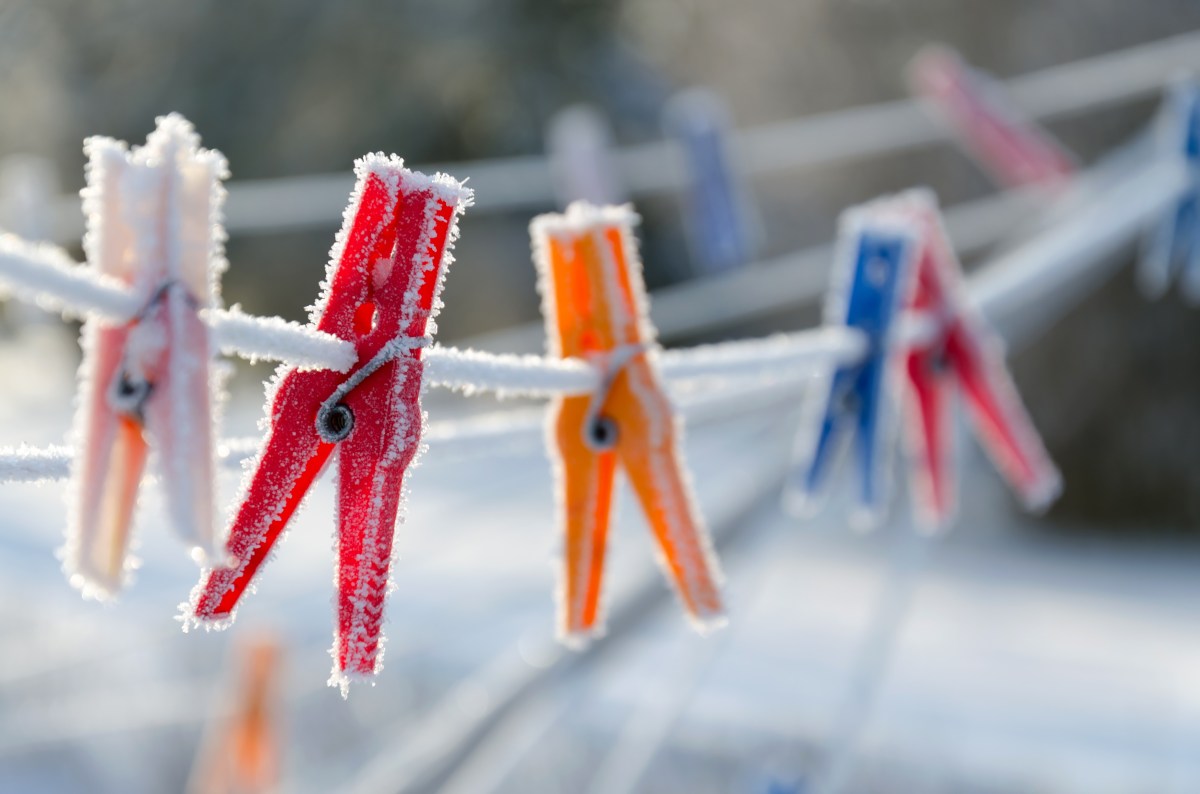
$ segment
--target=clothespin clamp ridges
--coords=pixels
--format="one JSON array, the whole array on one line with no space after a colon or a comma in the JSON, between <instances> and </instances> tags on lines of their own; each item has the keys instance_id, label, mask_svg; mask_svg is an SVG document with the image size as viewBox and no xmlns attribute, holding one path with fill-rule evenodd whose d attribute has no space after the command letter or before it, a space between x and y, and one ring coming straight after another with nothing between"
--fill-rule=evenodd
<instances>
[{"instance_id":1,"label":"clothespin clamp ridges","mask_svg":"<svg viewBox=\"0 0 1200 794\"><path fill-rule=\"evenodd\" d=\"M603 574L616 468L623 467L658 543L662 566L674 585L687 615L701 629L723 621L720 575L680 454L681 432L649 354L654 342L633 228L639 219L629 206L601 208L577 201L565 213L537 216L530 226L550 353L553 357L578 357L592 362L601 372L600 386L594 394L555 398L549 412L548 445L555 472L565 549L560 577L558 632L564 642L580 646L600 631Z\"/></svg>"},{"instance_id":2,"label":"clothespin clamp ridges","mask_svg":"<svg viewBox=\"0 0 1200 794\"><path fill-rule=\"evenodd\" d=\"M225 266L220 220L227 166L219 152L200 149L198 136L181 116L163 116L144 146L128 150L123 143L106 138L90 138L85 145L89 160L84 206L89 224L84 244L92 273L129 287L140 307L134 316L119 321L91 315L83 322L79 396L74 427L75 444L81 452L72 464L70 517L62 560L70 581L87 595L109 597L116 593L133 564L129 557L130 530L138 491L152 438L157 451L172 524L204 557L214 553L213 527L214 413L220 390L210 371L211 345L199 311L218 306L218 279Z\"/></svg>"},{"instance_id":3,"label":"clothespin clamp ridges","mask_svg":"<svg viewBox=\"0 0 1200 794\"><path fill-rule=\"evenodd\" d=\"M370 678L378 668L382 655L381 622L390 569L393 532L398 515L405 472L417 453L423 420L419 399L423 375L421 352L432 332L460 212L471 203L472 191L444 174L430 177L405 169L399 158L371 155L356 162L357 184L332 251L321 298L310 312L310 326L355 344L359 359L349 373L282 366L269 390L266 437L245 483L226 546L232 564L208 570L185 609L187 621L217 628L233 619L237 604L334 450L338 449L337 614L333 678L345 695L350 677Z\"/></svg>"}]
</instances>

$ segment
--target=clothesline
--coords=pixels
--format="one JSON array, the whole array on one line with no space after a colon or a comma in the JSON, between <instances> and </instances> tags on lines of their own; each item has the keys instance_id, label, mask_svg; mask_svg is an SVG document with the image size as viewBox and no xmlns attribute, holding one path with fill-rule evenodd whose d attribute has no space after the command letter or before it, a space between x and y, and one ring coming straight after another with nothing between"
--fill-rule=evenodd
<instances>
[{"instance_id":1,"label":"clothesline","mask_svg":"<svg viewBox=\"0 0 1200 794\"><path fill-rule=\"evenodd\" d=\"M1069 289L1084 277L1098 278L1108 257L1135 237L1147 221L1157 216L1184 186L1184 175L1169 163L1155 163L1118 182L1058 224L985 265L968 280L969 298L1010 337L1031 334L1050 322L1084 292ZM799 379L837 362L850 362L864 354L863 339L854 331L842 328L816 328L790 334L654 352L665 380L675 385L707 380L728 381L741 386L723 393L733 399L781 380ZM425 351L426 383L465 391L541 397L592 393L598 381L597 370L584 361L434 347ZM208 313L209 322L224 349L265 358L301 359L314 366L342 360L342 341L275 318L255 318L235 310ZM119 318L131 305L124 289L76 277L68 258L49 246L36 246L38 260L54 263L54 281L40 285L66 297L59 308L85 305ZM39 481L66 478L72 450L61 446L42 448L22 447L0 450L0 481ZM475 438L493 438L538 428L536 415L514 424L505 416L431 423L425 437L430 442L452 438L464 444ZM0 277L24 272L23 243L0 239ZM257 447L258 439L223 440L219 458L228 465L238 466ZM909 316L901 326L901 343L914 343L937 328L928 317Z\"/></svg>"},{"instance_id":2,"label":"clothesline","mask_svg":"<svg viewBox=\"0 0 1200 794\"><path fill-rule=\"evenodd\" d=\"M898 100L743 128L732 133L731 146L737 166L746 174L771 174L901 151L947 139L946 129L928 119L915 100ZM1052 67L1003 81L1015 104L1034 118L1060 118L1147 97L1175 75L1200 69L1200 34L1190 33ZM226 228L232 235L331 226L339 217L352 181L343 173L232 181L228 187ZM478 197L474 213L496 210L530 211L551 207L555 201L554 180L549 160L541 155L524 156L417 166L427 172L443 171L468 178ZM623 184L632 196L676 190L687 178L677 146L668 140L617 148L611 158ZM77 194L54 198L48 233L56 243L77 241L83 228Z\"/></svg>"}]
</instances>

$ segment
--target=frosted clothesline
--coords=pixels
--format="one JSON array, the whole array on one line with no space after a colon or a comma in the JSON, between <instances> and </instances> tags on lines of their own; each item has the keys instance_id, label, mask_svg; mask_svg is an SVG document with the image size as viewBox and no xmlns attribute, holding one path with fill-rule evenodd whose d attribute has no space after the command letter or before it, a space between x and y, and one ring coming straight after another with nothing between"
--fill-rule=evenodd
<instances>
[{"instance_id":1,"label":"frosted clothesline","mask_svg":"<svg viewBox=\"0 0 1200 794\"><path fill-rule=\"evenodd\" d=\"M747 174L773 173L889 153L945 140L950 133L926 117L915 100L900 100L744 128L733 133L730 143L738 166ZM1063 117L1146 97L1178 73L1200 69L1200 34L1191 33L1053 67L1003 82L1017 106L1035 118ZM352 182L344 173L234 181L228 185L226 229L235 234L332 225L339 218ZM444 171L469 178L477 197L474 211L542 209L554 204L554 180L548 160L541 155L429 165L424 172ZM612 159L628 192L633 196L676 189L686 181L678 148L668 141L617 148ZM77 240L83 228L77 195L57 197L52 208L51 238L59 243Z\"/></svg>"},{"instance_id":2,"label":"frosted clothesline","mask_svg":"<svg viewBox=\"0 0 1200 794\"><path fill-rule=\"evenodd\" d=\"M0 238L0 283L18 296L49 308L81 316L94 312L120 323L135 317L144 302L134 292L71 261L63 251L48 245L32 244L7 235ZM592 393L599 383L598 369L579 359L555 359L433 347L424 352L427 383L470 392L492 391L504 395L544 396ZM725 377L729 374L752 375L782 367L807 366L832 357L850 359L862 354L862 340L850 329L817 329L798 333L661 353L661 364L666 378L673 381ZM306 326L273 317L264 318L247 315L235 307L202 312L218 347L226 353L345 372L357 359L354 344Z\"/></svg>"},{"instance_id":3,"label":"frosted clothesline","mask_svg":"<svg viewBox=\"0 0 1200 794\"><path fill-rule=\"evenodd\" d=\"M452 448L473 449L489 444L507 443L523 436L540 440L545 426L544 410L532 408L498 411L461 418L429 422L422 434L421 442L436 447L440 454ZM810 373L786 371L769 380L734 383L734 387L698 393L687 391L676 393L674 401L684 416L693 421L723 417L733 409L740 411L754 405L767 404L795 396L798 385L806 381ZM0 447L0 482L44 483L68 478L75 450L67 445L34 446L22 445L15 447ZM262 438L254 436L223 439L217 446L217 457L221 468L237 471L256 454Z\"/></svg>"},{"instance_id":4,"label":"frosted clothesline","mask_svg":"<svg viewBox=\"0 0 1200 794\"><path fill-rule=\"evenodd\" d=\"M1030 241L992 260L968 280L969 296L978 309L1001 326L1009 340L1034 333L1083 295L1076 282L1088 276L1097 277L1106 257L1134 238L1147 221L1162 212L1184 187L1184 175L1170 163L1156 163L1137 172ZM817 328L791 334L656 352L663 375L671 383L717 378L736 381L777 380L838 361L851 361L864 353L862 339L849 329ZM598 380L597 371L584 361L495 354L436 347L426 350L426 382L468 390L537 396L592 393ZM43 448L22 447L0 451L0 481L31 481L66 477L72 450L62 446ZM536 429L538 418L532 415L515 424L509 416L432 423L426 434L427 441L452 440L469 443L476 438L492 438ZM227 465L235 465L252 453L259 439L224 440L218 454ZM926 317L909 316L901 326L901 342L918 341L935 328ZM95 293L119 314L122 306L114 290ZM253 336L258 319L232 312L239 324ZM295 325L271 318L267 323L287 327L279 336L291 342ZM746 386L721 396L733 399L746 393ZM1022 309L1037 308L1037 312L1023 316ZM4 272L5 257L0 255L0 272Z\"/></svg>"}]
</instances>

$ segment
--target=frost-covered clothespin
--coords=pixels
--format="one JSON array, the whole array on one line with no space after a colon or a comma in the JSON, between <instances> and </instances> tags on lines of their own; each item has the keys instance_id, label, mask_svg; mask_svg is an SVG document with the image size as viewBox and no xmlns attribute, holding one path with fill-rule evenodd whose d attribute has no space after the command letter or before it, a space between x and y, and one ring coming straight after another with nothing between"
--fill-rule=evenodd
<instances>
[{"instance_id":1,"label":"frost-covered clothespin","mask_svg":"<svg viewBox=\"0 0 1200 794\"><path fill-rule=\"evenodd\" d=\"M756 214L736 171L728 148L729 115L724 103L713 91L696 88L677 93L667 105L663 114L663 126L666 133L681 146L686 169L686 189L684 195L684 223L693 260L704 273L714 273L737 268L751 260L755 254L758 232Z\"/></svg>"},{"instance_id":2,"label":"frost-covered clothespin","mask_svg":"<svg viewBox=\"0 0 1200 794\"><path fill-rule=\"evenodd\" d=\"M866 342L866 355L830 366L808 392L795 448L795 465L785 489L785 505L800 514L814 513L827 489L838 458L853 437L858 477L854 497L856 523L868 526L879 519L887 506L895 419L899 398L901 339L899 317L910 295L919 242L910 223L878 213L876 205L870 204L845 210L841 218L834 267L824 309L825 324L859 331Z\"/></svg>"},{"instance_id":3,"label":"frost-covered clothespin","mask_svg":"<svg viewBox=\"0 0 1200 794\"><path fill-rule=\"evenodd\" d=\"M106 597L115 594L132 564L129 557L130 528L151 440L156 449L170 517L178 533L205 556L213 553L214 410L219 387L211 372L212 346L199 311L218 306L218 278L225 265L221 213L227 164L220 153L199 148L199 137L181 116L161 117L145 145L129 150L123 142L97 137L87 140L88 184L83 194L87 228L84 245L91 274L126 287L133 310L131 320L89 315L82 326L83 357L74 431L77 454L72 463L70 516L63 558L71 582L89 596Z\"/></svg>"},{"instance_id":4,"label":"frost-covered clothespin","mask_svg":"<svg viewBox=\"0 0 1200 794\"><path fill-rule=\"evenodd\" d=\"M267 398L267 434L252 467L231 525L225 550L230 563L207 570L186 608L186 625L220 626L232 621L239 601L320 472L338 449L337 604L333 683L346 694L350 678L370 678L382 659L382 620L391 562L392 542L406 472L419 447L423 418L419 399L424 371L421 352L432 333L459 215L472 199L472 191L447 175L428 176L406 169L398 158L372 154L356 162L357 184L333 249L322 295L311 311L310 326L354 344L358 362L347 372L282 366Z\"/></svg>"},{"instance_id":5,"label":"frost-covered clothespin","mask_svg":"<svg viewBox=\"0 0 1200 794\"><path fill-rule=\"evenodd\" d=\"M911 485L918 519L931 528L943 528L953 519L955 504L951 433L951 389L959 390L982 445L1027 509L1043 511L1061 492L1061 478L1024 407L1004 360L1004 347L969 300L958 260L942 224L935 194L919 188L885 201L886 210L909 219L920 242L910 308L916 327L910 326L905 363L908 382L906 434L911 462Z\"/></svg>"},{"instance_id":6,"label":"frost-covered clothespin","mask_svg":"<svg viewBox=\"0 0 1200 794\"><path fill-rule=\"evenodd\" d=\"M1076 169L1075 158L1052 136L1012 104L1005 95L1003 87L987 75L969 67L955 51L939 45L932 45L922 49L909 65L907 74L910 90L925 100L926 107L952 130L958 143L998 184L1013 188L1028 186L1056 188L1063 186L1071 179Z\"/></svg>"},{"instance_id":7,"label":"frost-covered clothespin","mask_svg":"<svg viewBox=\"0 0 1200 794\"><path fill-rule=\"evenodd\" d=\"M530 227L551 356L574 357L592 362L602 374L595 394L555 398L550 410L549 446L554 466L564 542L559 599L559 636L568 644L582 644L600 630L603 574L616 468L620 465L627 475L659 545L666 574L674 584L686 613L700 629L723 620L720 575L680 454L680 427L649 354L655 335L649 323L647 299L633 227L639 219L629 206L599 208L579 201L564 213L535 217Z\"/></svg>"},{"instance_id":8,"label":"frost-covered clothespin","mask_svg":"<svg viewBox=\"0 0 1200 794\"><path fill-rule=\"evenodd\" d=\"M1174 85L1165 102L1158 121L1158 141L1163 157L1175 161L1186 174L1186 187L1160 223L1147 237L1138 272L1139 285L1148 297L1157 298L1165 294L1173 281L1178 280L1183 297L1192 305L1200 305L1200 83L1187 79Z\"/></svg>"},{"instance_id":9,"label":"frost-covered clothespin","mask_svg":"<svg viewBox=\"0 0 1200 794\"><path fill-rule=\"evenodd\" d=\"M595 107L580 104L567 107L555 114L546 130L546 143L559 206L565 207L577 199L597 204L618 204L626 200L626 194L612 156L612 131L604 116Z\"/></svg>"}]
</instances>

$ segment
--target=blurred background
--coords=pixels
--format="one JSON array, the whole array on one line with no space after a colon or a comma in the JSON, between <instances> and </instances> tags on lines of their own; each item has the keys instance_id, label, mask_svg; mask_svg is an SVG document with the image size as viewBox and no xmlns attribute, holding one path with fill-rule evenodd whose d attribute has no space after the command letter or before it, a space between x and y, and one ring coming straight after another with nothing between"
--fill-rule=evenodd
<instances>
[{"instance_id":1,"label":"blurred background","mask_svg":"<svg viewBox=\"0 0 1200 794\"><path fill-rule=\"evenodd\" d=\"M907 496L897 493L894 523L869 536L850 534L837 499L815 521L797 522L778 511L776 494L799 394L717 415L701 411L689 425L689 460L704 509L722 547L732 604L730 628L705 640L691 635L660 578L638 509L624 498L608 567L613 592L609 636L582 656L552 643L555 538L551 476L536 432L473 449L432 446L413 475L389 610L389 649L380 682L343 700L327 688L332 488L322 483L231 632L183 636L171 617L195 577L150 486L137 529L145 566L120 604L82 603L57 571L64 485L0 486L0 791L132 791L229 790L194 773L225 756L221 725L237 716L246 648L266 631L277 649L269 707L282 791L1194 792L1200 790L1200 553L1200 313L1173 293L1147 302L1125 268L1010 356L1026 404L1067 481L1062 499L1042 518L1024 516L962 428L962 514L954 532L933 542L909 540ZM905 101L904 67L925 43L944 42L974 66L1004 80L1165 40L1180 59L1200 67L1200 4L1179 0L1040 0L962 3L949 0L649 0L622 2L150 2L146 0L0 1L0 226L81 252L82 139L94 133L140 143L163 113L181 112L231 165L225 302L299 321L314 298L360 154L380 150L472 180L479 205L465 216L439 322L440 343L536 353L543 344L526 225L580 192L634 202L642 217L642 253L664 345L673 347L814 326L839 212L852 204L922 183L936 189L944 207L979 207L962 253L968 269L1021 242L1040 212L996 202L989 176L916 112L854 116L852 109ZM0 444L61 443L71 414L78 327L7 301L0 340L7 395L0 402ZM1147 89L1088 104L1068 90L1016 93L1086 168L1136 137L1154 119L1162 93ZM270 368L237 364L225 435L253 434ZM435 393L426 400L431 420L536 406ZM709 111L724 142L697 144L717 174L694 170L685 145L688 113ZM860 156L839 155L839 144L894 135L899 144ZM729 205L704 206L708 179L728 180ZM570 154L581 146L600 166L572 172ZM222 504L235 497L237 476L224 474ZM736 130L774 130L774 137L736 138Z\"/></svg>"}]
</instances>

